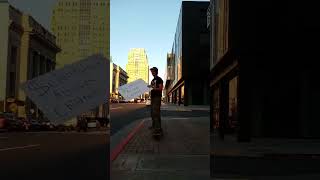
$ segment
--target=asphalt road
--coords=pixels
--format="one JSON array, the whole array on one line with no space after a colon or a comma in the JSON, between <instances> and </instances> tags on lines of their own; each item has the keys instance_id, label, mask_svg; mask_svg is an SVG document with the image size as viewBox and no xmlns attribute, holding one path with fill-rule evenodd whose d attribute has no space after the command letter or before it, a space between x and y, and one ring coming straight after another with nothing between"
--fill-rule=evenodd
<instances>
[{"instance_id":1,"label":"asphalt road","mask_svg":"<svg viewBox=\"0 0 320 180\"><path fill-rule=\"evenodd\" d=\"M127 125L136 120L146 118L151 116L150 111L150 106L146 106L145 104L141 103L115 103L110 105L110 117L111 131L111 135L112 135ZM163 117L168 116L189 117L198 117L209 116L209 112L205 111L198 110L196 111L184 111L186 112L180 111L182 112L173 111L161 110L161 116Z\"/></svg>"},{"instance_id":2,"label":"asphalt road","mask_svg":"<svg viewBox=\"0 0 320 180\"><path fill-rule=\"evenodd\" d=\"M148 107L144 104L128 103L115 103L110 105L110 117L111 135L115 134L118 131L122 128L134 121L140 119L151 116L150 115L150 111Z\"/></svg>"},{"instance_id":3,"label":"asphalt road","mask_svg":"<svg viewBox=\"0 0 320 180\"><path fill-rule=\"evenodd\" d=\"M0 179L3 180L28 179L56 179L93 179L91 180L100 179L109 179L110 172L109 153L109 136L105 133L57 133L52 133L41 132L37 133L0 133Z\"/></svg>"}]
</instances>

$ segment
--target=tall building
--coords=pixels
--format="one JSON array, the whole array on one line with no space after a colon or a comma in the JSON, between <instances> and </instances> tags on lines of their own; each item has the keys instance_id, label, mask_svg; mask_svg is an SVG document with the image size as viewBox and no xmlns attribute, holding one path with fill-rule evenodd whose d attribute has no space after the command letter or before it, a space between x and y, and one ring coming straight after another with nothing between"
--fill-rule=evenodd
<instances>
[{"instance_id":1,"label":"tall building","mask_svg":"<svg viewBox=\"0 0 320 180\"><path fill-rule=\"evenodd\" d=\"M67 64L70 64L94 54L101 54L110 60L110 0L58 0L56 3L52 13L51 25L51 29L57 38L57 44L61 47L62 51L57 56L57 68L60 68ZM105 116L109 113L108 104L106 104L98 107L98 108L83 114L86 116ZM74 123L74 119L69 122Z\"/></svg>"},{"instance_id":2,"label":"tall building","mask_svg":"<svg viewBox=\"0 0 320 180\"><path fill-rule=\"evenodd\" d=\"M57 56L57 67L59 68L91 55L99 53L108 58L110 57L110 0L58 0L54 8L51 23L51 29L57 38L57 44L63 49Z\"/></svg>"},{"instance_id":3,"label":"tall building","mask_svg":"<svg viewBox=\"0 0 320 180\"><path fill-rule=\"evenodd\" d=\"M111 98L114 99L122 99L120 93L119 95L118 89L119 87L125 84L127 84L128 80L128 76L126 71L125 71L119 66L113 63L112 67L112 76L110 77L111 85L111 92L110 90Z\"/></svg>"},{"instance_id":4,"label":"tall building","mask_svg":"<svg viewBox=\"0 0 320 180\"><path fill-rule=\"evenodd\" d=\"M210 50L209 31L207 28L207 9L209 5L209 2L183 1L180 11L179 18L177 24L171 52L167 56L167 63L166 92L167 100L168 98L170 103L189 105L209 105L209 85L207 78L209 74L210 56Z\"/></svg>"},{"instance_id":5,"label":"tall building","mask_svg":"<svg viewBox=\"0 0 320 180\"><path fill-rule=\"evenodd\" d=\"M1 41L0 52L0 75L1 79L0 94L0 111L6 111L15 113L20 117L24 117L31 115L36 119L40 119L44 118L42 113L26 96L23 90L19 89L19 85L38 76L51 71L55 69L55 64L56 54L62 50L55 44L56 37L47 30L31 16L24 13L11 6L8 2L0 2L1 22L3 22L0 28L0 37Z\"/></svg>"},{"instance_id":6,"label":"tall building","mask_svg":"<svg viewBox=\"0 0 320 180\"><path fill-rule=\"evenodd\" d=\"M144 48L131 48L128 55L128 62L126 66L126 72L127 72L129 77L128 81L129 83L136 80L141 78L142 79L147 83L149 83L149 69L148 58L146 52Z\"/></svg>"}]
</instances>

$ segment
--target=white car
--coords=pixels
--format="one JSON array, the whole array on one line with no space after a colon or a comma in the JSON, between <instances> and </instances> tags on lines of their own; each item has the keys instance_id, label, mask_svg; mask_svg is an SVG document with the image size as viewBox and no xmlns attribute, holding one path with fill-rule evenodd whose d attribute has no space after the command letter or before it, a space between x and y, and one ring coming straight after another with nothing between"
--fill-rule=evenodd
<instances>
[{"instance_id":1,"label":"white car","mask_svg":"<svg viewBox=\"0 0 320 180\"><path fill-rule=\"evenodd\" d=\"M151 100L149 99L146 100L146 105L149 106L151 105Z\"/></svg>"}]
</instances>

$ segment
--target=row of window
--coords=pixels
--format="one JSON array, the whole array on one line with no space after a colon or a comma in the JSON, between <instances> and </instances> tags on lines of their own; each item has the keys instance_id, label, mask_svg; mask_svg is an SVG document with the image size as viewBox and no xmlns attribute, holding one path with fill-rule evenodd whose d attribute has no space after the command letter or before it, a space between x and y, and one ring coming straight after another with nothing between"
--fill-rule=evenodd
<instances>
[{"instance_id":1,"label":"row of window","mask_svg":"<svg viewBox=\"0 0 320 180\"><path fill-rule=\"evenodd\" d=\"M78 6L78 2L59 2L59 6ZM104 2L99 2L101 3L96 2L94 3L92 3L92 5L97 6L104 6L107 4ZM79 3L80 6L91 6L91 2L85 2L83 3Z\"/></svg>"}]
</instances>

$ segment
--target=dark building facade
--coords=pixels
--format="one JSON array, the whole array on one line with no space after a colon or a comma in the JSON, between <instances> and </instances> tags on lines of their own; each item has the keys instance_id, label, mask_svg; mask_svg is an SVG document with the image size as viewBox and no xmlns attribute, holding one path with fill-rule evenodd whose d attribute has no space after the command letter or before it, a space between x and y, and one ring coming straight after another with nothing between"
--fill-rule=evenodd
<instances>
[{"instance_id":1,"label":"dark building facade","mask_svg":"<svg viewBox=\"0 0 320 180\"><path fill-rule=\"evenodd\" d=\"M319 81L317 77L316 62L314 57L318 57L316 44L320 41L320 26L316 18L319 14L315 7L312 3L289 3L274 1L264 3L246 0L242 1L232 0L216 0L211 2L209 10L211 35L211 70L210 74L211 100L211 129L219 128L221 137L233 126L231 121L236 121L234 129L239 141L250 141L251 137L301 138L320 138L318 109L320 100ZM234 98L234 117L230 111L230 96L232 90Z\"/></svg>"},{"instance_id":2,"label":"dark building facade","mask_svg":"<svg viewBox=\"0 0 320 180\"><path fill-rule=\"evenodd\" d=\"M170 103L189 105L205 105L209 104L208 94L209 96L209 85L207 79L209 72L209 55L210 51L209 31L206 26L206 22L207 18L206 13L210 2L201 2L183 1L181 7L174 40L172 50L167 57L167 63L166 94L166 98Z\"/></svg>"}]
</instances>

